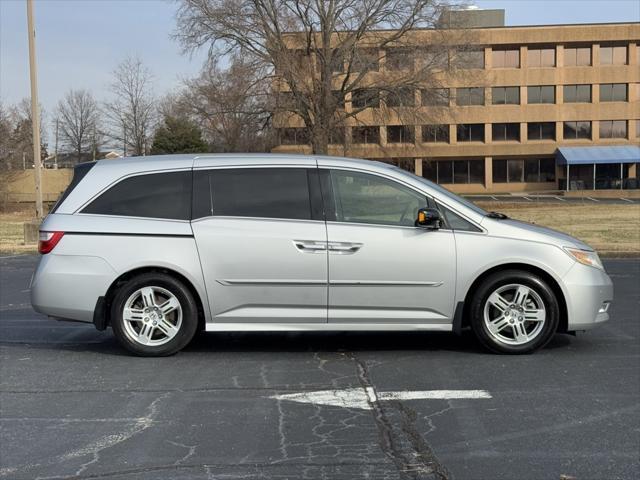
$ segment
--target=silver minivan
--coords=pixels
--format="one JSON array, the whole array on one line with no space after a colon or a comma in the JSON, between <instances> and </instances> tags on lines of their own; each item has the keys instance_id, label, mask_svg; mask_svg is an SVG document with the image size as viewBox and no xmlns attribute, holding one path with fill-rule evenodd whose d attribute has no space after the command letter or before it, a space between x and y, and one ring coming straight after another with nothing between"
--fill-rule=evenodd
<instances>
[{"instance_id":1,"label":"silver minivan","mask_svg":"<svg viewBox=\"0 0 640 480\"><path fill-rule=\"evenodd\" d=\"M41 225L39 250L42 255L30 287L33 309L53 317L93 323L100 331L110 326L121 344L133 353L150 356L173 354L187 345L197 331L459 331L470 326L481 344L496 353L529 353L545 345L555 333L587 330L607 320L614 289L594 249L565 234L484 211L473 204L420 177L384 163L333 157L237 154L233 155L181 155L104 160L77 165L71 184Z\"/></svg>"}]
</instances>

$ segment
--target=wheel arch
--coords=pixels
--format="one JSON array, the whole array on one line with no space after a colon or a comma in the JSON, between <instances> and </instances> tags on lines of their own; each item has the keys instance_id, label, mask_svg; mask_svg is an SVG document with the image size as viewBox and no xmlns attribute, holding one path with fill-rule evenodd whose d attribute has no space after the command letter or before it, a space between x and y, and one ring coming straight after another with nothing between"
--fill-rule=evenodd
<instances>
[{"instance_id":1,"label":"wheel arch","mask_svg":"<svg viewBox=\"0 0 640 480\"><path fill-rule=\"evenodd\" d=\"M162 273L173 277L183 283L188 289L196 301L198 313L198 330L204 330L205 326L205 314L204 305L201 297L194 285L186 276L170 268L158 266L146 266L132 269L122 274L111 283L104 297L104 301L103 310L106 316L104 326L110 325L110 315L111 303L118 289L129 280L142 274L151 273Z\"/></svg>"},{"instance_id":2,"label":"wheel arch","mask_svg":"<svg viewBox=\"0 0 640 480\"><path fill-rule=\"evenodd\" d=\"M561 333L566 333L568 329L568 312L566 299L564 293L557 280L550 274L542 268L526 263L511 262L494 266L480 273L473 281L467 291L464 298L461 327L469 326L469 311L473 294L481 283L488 277L493 274L501 271L512 270L519 270L528 272L539 276L545 280L553 291L558 301L560 312L560 317L557 331Z\"/></svg>"}]
</instances>

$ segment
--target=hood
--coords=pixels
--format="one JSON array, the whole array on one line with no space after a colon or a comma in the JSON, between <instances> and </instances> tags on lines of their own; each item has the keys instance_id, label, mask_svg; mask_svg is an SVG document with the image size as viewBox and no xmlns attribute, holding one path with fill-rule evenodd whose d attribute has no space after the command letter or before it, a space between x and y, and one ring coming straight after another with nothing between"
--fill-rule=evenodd
<instances>
[{"instance_id":1,"label":"hood","mask_svg":"<svg viewBox=\"0 0 640 480\"><path fill-rule=\"evenodd\" d=\"M582 241L565 233L553 229L522 221L511 219L493 219L486 216L481 225L486 228L491 235L503 236L546 243L550 243L562 247L571 247L586 250L595 250Z\"/></svg>"}]
</instances>

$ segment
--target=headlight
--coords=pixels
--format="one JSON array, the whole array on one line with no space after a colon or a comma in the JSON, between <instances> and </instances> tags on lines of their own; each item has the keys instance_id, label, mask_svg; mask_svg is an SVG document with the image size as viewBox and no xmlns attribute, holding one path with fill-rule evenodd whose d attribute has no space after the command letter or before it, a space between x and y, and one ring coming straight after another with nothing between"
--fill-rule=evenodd
<instances>
[{"instance_id":1,"label":"headlight","mask_svg":"<svg viewBox=\"0 0 640 480\"><path fill-rule=\"evenodd\" d=\"M597 268L604 270L604 268L597 253L594 251L589 251L566 247L563 249L573 258L580 263L589 266Z\"/></svg>"}]
</instances>

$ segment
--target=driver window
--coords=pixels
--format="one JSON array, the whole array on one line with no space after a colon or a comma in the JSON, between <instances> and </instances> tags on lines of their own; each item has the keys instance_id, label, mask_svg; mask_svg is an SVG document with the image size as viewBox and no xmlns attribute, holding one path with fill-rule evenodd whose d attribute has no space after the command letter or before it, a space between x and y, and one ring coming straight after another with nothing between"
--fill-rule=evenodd
<instances>
[{"instance_id":1,"label":"driver window","mask_svg":"<svg viewBox=\"0 0 640 480\"><path fill-rule=\"evenodd\" d=\"M341 170L331 170L331 183L335 201L336 213L336 220L342 222L364 223L397 226L413 226L416 218L418 209L427 206L426 197L393 181L373 175Z\"/></svg>"}]
</instances>

